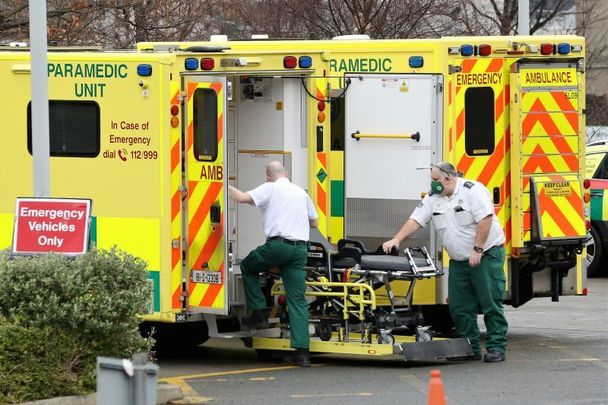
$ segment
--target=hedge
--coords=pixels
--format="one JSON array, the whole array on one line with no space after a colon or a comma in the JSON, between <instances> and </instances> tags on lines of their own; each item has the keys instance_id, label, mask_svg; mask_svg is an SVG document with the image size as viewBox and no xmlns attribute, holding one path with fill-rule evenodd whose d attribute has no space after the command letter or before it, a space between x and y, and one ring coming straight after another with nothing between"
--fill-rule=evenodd
<instances>
[{"instance_id":1,"label":"hedge","mask_svg":"<svg viewBox=\"0 0 608 405\"><path fill-rule=\"evenodd\" d=\"M51 254L32 257L11 257L9 251L0 251L0 338L0 403L20 401L91 392L95 389L94 369L97 356L127 358L136 352L149 351L152 341L141 337L138 328L141 314L146 313L150 307L151 292L144 261L117 249L110 250L93 250L84 255L72 258Z\"/></svg>"}]
</instances>

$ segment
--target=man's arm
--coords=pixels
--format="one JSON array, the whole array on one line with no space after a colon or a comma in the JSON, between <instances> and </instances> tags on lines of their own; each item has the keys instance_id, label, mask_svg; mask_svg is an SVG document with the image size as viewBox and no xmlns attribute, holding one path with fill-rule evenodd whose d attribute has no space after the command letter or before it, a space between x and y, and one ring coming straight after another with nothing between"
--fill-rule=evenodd
<instances>
[{"instance_id":1,"label":"man's arm","mask_svg":"<svg viewBox=\"0 0 608 405\"><path fill-rule=\"evenodd\" d=\"M405 239L410 236L416 231L422 227L415 219L409 218L404 224L395 236L390 240L386 242L382 245L385 253L390 253L393 247L397 247L398 249L400 243Z\"/></svg>"},{"instance_id":2,"label":"man's arm","mask_svg":"<svg viewBox=\"0 0 608 405\"><path fill-rule=\"evenodd\" d=\"M241 191L234 187L229 185L228 188L228 193L230 198L235 201L241 203L253 203L253 200L250 194Z\"/></svg>"},{"instance_id":3,"label":"man's arm","mask_svg":"<svg viewBox=\"0 0 608 405\"><path fill-rule=\"evenodd\" d=\"M317 228L318 226L318 219L309 219L310 228Z\"/></svg>"},{"instance_id":4,"label":"man's arm","mask_svg":"<svg viewBox=\"0 0 608 405\"><path fill-rule=\"evenodd\" d=\"M475 239L474 246L484 247L491 227L493 216L489 215L482 219L477 223ZM479 265L483 252L480 253L473 250L470 256L469 260L469 264L471 267L475 267Z\"/></svg>"}]
</instances>

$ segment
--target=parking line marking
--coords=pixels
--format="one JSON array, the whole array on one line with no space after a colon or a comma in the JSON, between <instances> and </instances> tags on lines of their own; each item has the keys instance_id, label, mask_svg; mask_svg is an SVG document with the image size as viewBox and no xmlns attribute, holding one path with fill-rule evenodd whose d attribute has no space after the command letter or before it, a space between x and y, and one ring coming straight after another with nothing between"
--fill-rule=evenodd
<instances>
[{"instance_id":1,"label":"parking line marking","mask_svg":"<svg viewBox=\"0 0 608 405\"><path fill-rule=\"evenodd\" d=\"M289 396L292 398L312 398L335 397L357 397L372 396L375 394L371 393L362 392L360 393L341 393L319 394L295 394Z\"/></svg>"},{"instance_id":2,"label":"parking line marking","mask_svg":"<svg viewBox=\"0 0 608 405\"><path fill-rule=\"evenodd\" d=\"M221 371L208 373L196 374L185 375L169 377L164 378L159 380L160 381L170 382L172 380L181 380L201 378L216 377L230 375L235 375L253 373L273 371L279 371L283 370L296 369L300 366L289 366L283 366L263 368L236 370ZM314 364L310 367L321 367L323 364Z\"/></svg>"}]
</instances>

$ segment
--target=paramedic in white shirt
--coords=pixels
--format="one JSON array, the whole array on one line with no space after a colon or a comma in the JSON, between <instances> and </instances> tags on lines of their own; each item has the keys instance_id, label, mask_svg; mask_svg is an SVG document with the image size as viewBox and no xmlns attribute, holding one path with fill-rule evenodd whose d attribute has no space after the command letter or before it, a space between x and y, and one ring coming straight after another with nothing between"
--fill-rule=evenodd
<instances>
[{"instance_id":1,"label":"paramedic in white shirt","mask_svg":"<svg viewBox=\"0 0 608 405\"><path fill-rule=\"evenodd\" d=\"M248 254L240 264L248 306L251 312L250 316L244 320L244 324L250 328L268 328L268 324L266 311L267 303L260 286L260 273L275 267L279 269L286 293L289 317L291 347L297 350L286 358L286 362L305 367L310 367L308 306L305 296L305 282L307 255L307 244L310 229L318 226L318 215L308 194L300 187L291 183L284 167L279 161L272 161L266 167L267 182L252 190L243 192L229 185L229 197L238 202L252 204L261 209L266 242Z\"/></svg>"},{"instance_id":2,"label":"paramedic in white shirt","mask_svg":"<svg viewBox=\"0 0 608 405\"><path fill-rule=\"evenodd\" d=\"M483 361L490 362L504 361L507 342L507 321L504 315L503 302L505 287L504 263L505 257L504 245L505 235L496 217L490 193L482 183L459 178L455 169L450 163L442 162L432 166L431 174L432 179L431 190L423 199L396 235L382 246L387 254L394 247L398 248L401 242L432 220L435 229L440 236L444 247L450 257L448 285L449 308L457 333L471 342L474 353L465 360L481 360L480 334L477 322L477 309L481 308L487 330L486 354Z\"/></svg>"}]
</instances>

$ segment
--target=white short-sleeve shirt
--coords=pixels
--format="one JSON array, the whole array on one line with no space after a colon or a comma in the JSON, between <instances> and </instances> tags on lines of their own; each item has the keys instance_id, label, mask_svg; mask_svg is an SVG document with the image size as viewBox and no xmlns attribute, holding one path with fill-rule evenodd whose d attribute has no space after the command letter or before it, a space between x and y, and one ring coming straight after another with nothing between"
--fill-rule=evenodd
<instances>
[{"instance_id":1,"label":"white short-sleeve shirt","mask_svg":"<svg viewBox=\"0 0 608 405\"><path fill-rule=\"evenodd\" d=\"M414 211L410 217L424 227L429 221L433 222L435 230L439 232L442 238L442 242L451 259L462 261L468 260L473 249L477 228L477 223L488 215L492 215L492 221L488 236L484 246L484 251L494 246L505 243L505 235L495 214L490 192L484 185L478 182L457 178L454 193L449 197L438 194L431 195L427 194Z\"/></svg>"},{"instance_id":2,"label":"white short-sleeve shirt","mask_svg":"<svg viewBox=\"0 0 608 405\"><path fill-rule=\"evenodd\" d=\"M261 209L263 218L264 232L267 238L279 236L287 239L305 241L309 241L310 225L309 220L317 219L318 215L312 201L306 192L300 187L291 183L288 178L282 177L273 182L267 182L247 192L252 198L254 205Z\"/></svg>"}]
</instances>

